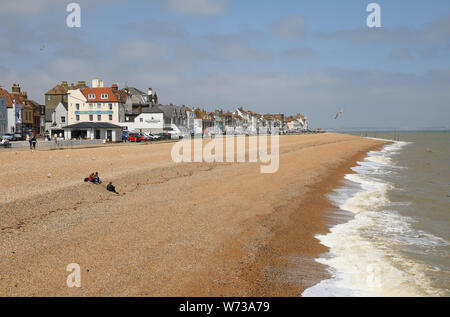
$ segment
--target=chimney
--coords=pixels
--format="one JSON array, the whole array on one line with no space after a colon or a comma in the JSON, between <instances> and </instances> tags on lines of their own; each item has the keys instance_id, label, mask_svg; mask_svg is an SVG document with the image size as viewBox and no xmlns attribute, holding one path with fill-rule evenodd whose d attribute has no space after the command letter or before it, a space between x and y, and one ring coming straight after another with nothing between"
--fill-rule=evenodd
<instances>
[{"instance_id":1,"label":"chimney","mask_svg":"<svg viewBox=\"0 0 450 317\"><path fill-rule=\"evenodd\" d=\"M13 94L20 94L20 86L17 84L13 84L12 90L11 90Z\"/></svg>"},{"instance_id":2,"label":"chimney","mask_svg":"<svg viewBox=\"0 0 450 317\"><path fill-rule=\"evenodd\" d=\"M94 78L92 81L92 88L99 88L99 80L98 78Z\"/></svg>"},{"instance_id":3,"label":"chimney","mask_svg":"<svg viewBox=\"0 0 450 317\"><path fill-rule=\"evenodd\" d=\"M78 86L77 84L78 88L80 88L81 89L86 87L86 82L84 81L78 81Z\"/></svg>"},{"instance_id":4,"label":"chimney","mask_svg":"<svg viewBox=\"0 0 450 317\"><path fill-rule=\"evenodd\" d=\"M114 94L115 92L115 95L118 91L118 85L117 84L113 84L111 88Z\"/></svg>"},{"instance_id":5,"label":"chimney","mask_svg":"<svg viewBox=\"0 0 450 317\"><path fill-rule=\"evenodd\" d=\"M152 88L149 88L148 91L148 96L153 96L153 92Z\"/></svg>"},{"instance_id":6,"label":"chimney","mask_svg":"<svg viewBox=\"0 0 450 317\"><path fill-rule=\"evenodd\" d=\"M69 86L68 85L67 81L62 81L61 85L65 87Z\"/></svg>"}]
</instances>

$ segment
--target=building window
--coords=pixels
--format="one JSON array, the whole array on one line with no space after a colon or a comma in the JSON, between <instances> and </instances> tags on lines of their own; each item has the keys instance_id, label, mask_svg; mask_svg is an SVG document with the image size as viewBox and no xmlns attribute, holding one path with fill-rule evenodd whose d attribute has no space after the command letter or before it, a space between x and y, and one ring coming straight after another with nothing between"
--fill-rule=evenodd
<instances>
[{"instance_id":1,"label":"building window","mask_svg":"<svg viewBox=\"0 0 450 317\"><path fill-rule=\"evenodd\" d=\"M51 100L51 96L49 94L47 100L50 101Z\"/></svg>"},{"instance_id":2,"label":"building window","mask_svg":"<svg viewBox=\"0 0 450 317\"><path fill-rule=\"evenodd\" d=\"M107 94L101 94L101 99L108 99L109 97L109 95Z\"/></svg>"},{"instance_id":3,"label":"building window","mask_svg":"<svg viewBox=\"0 0 450 317\"><path fill-rule=\"evenodd\" d=\"M143 118L140 118L140 122L143 122Z\"/></svg>"},{"instance_id":4,"label":"building window","mask_svg":"<svg viewBox=\"0 0 450 317\"><path fill-rule=\"evenodd\" d=\"M97 115L97 120L100 121L101 121L101 115Z\"/></svg>"},{"instance_id":5,"label":"building window","mask_svg":"<svg viewBox=\"0 0 450 317\"><path fill-rule=\"evenodd\" d=\"M97 105L98 110L99 109L101 108L101 104L99 102Z\"/></svg>"},{"instance_id":6,"label":"building window","mask_svg":"<svg viewBox=\"0 0 450 317\"><path fill-rule=\"evenodd\" d=\"M96 94L89 94L88 97L88 99L96 99Z\"/></svg>"},{"instance_id":7,"label":"building window","mask_svg":"<svg viewBox=\"0 0 450 317\"><path fill-rule=\"evenodd\" d=\"M93 109L93 104L89 104L89 108L92 109Z\"/></svg>"},{"instance_id":8,"label":"building window","mask_svg":"<svg viewBox=\"0 0 450 317\"><path fill-rule=\"evenodd\" d=\"M78 104L76 104L76 110L79 110L80 109L80 105Z\"/></svg>"},{"instance_id":9,"label":"building window","mask_svg":"<svg viewBox=\"0 0 450 317\"><path fill-rule=\"evenodd\" d=\"M109 106L109 110L112 110L113 108L113 106L110 102Z\"/></svg>"},{"instance_id":10,"label":"building window","mask_svg":"<svg viewBox=\"0 0 450 317\"><path fill-rule=\"evenodd\" d=\"M93 121L93 115L89 115L89 121Z\"/></svg>"},{"instance_id":11,"label":"building window","mask_svg":"<svg viewBox=\"0 0 450 317\"><path fill-rule=\"evenodd\" d=\"M64 123L65 123L65 118L66 120L65 116L62 116L61 118L61 122Z\"/></svg>"},{"instance_id":12,"label":"building window","mask_svg":"<svg viewBox=\"0 0 450 317\"><path fill-rule=\"evenodd\" d=\"M112 121L113 120L113 116L111 115L109 115L109 120Z\"/></svg>"},{"instance_id":13,"label":"building window","mask_svg":"<svg viewBox=\"0 0 450 317\"><path fill-rule=\"evenodd\" d=\"M80 116L78 115L76 115L76 121L80 121Z\"/></svg>"}]
</instances>

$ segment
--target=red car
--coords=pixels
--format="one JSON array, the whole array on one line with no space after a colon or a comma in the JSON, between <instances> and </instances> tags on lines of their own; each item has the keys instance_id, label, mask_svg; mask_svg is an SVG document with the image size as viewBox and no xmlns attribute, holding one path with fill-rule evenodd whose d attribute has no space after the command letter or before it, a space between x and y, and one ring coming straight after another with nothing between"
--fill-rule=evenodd
<instances>
[{"instance_id":1,"label":"red car","mask_svg":"<svg viewBox=\"0 0 450 317\"><path fill-rule=\"evenodd\" d=\"M130 133L128 139L128 141L133 142L146 142L147 140L147 138L143 136L138 133Z\"/></svg>"}]
</instances>

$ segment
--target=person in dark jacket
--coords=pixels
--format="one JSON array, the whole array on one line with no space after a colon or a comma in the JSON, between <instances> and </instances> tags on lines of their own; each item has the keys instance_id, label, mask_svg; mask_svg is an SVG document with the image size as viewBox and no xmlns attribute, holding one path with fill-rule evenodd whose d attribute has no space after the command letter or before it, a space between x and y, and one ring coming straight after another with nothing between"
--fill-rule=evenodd
<instances>
[{"instance_id":1,"label":"person in dark jacket","mask_svg":"<svg viewBox=\"0 0 450 317\"><path fill-rule=\"evenodd\" d=\"M113 186L112 182L108 182L110 183L107 185L107 190L118 195L120 194L117 192L116 191L115 186Z\"/></svg>"},{"instance_id":2,"label":"person in dark jacket","mask_svg":"<svg viewBox=\"0 0 450 317\"><path fill-rule=\"evenodd\" d=\"M33 150L37 149L36 148L37 140L35 135L33 135L31 139Z\"/></svg>"}]
</instances>

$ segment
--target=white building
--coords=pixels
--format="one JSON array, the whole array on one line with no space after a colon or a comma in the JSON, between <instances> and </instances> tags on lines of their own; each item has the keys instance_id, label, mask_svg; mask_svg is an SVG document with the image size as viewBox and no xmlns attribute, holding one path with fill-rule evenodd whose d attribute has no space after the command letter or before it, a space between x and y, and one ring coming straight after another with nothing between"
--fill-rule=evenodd
<instances>
[{"instance_id":1,"label":"white building","mask_svg":"<svg viewBox=\"0 0 450 317\"><path fill-rule=\"evenodd\" d=\"M189 108L172 105L153 105L151 108L143 109L141 113L136 116L133 121L127 121L119 123L125 130L139 132L147 132L156 134L164 132L180 136L187 135L190 129L188 127L190 121L193 120L193 115Z\"/></svg>"},{"instance_id":2,"label":"white building","mask_svg":"<svg viewBox=\"0 0 450 317\"><path fill-rule=\"evenodd\" d=\"M124 128L124 130L138 132L146 132L154 134L163 133L164 131L164 112L158 108L151 108L149 109L143 109L141 114L136 117L133 122L122 122L118 124Z\"/></svg>"},{"instance_id":3,"label":"white building","mask_svg":"<svg viewBox=\"0 0 450 317\"><path fill-rule=\"evenodd\" d=\"M6 99L4 98L0 98L0 134L6 133L8 130L8 125L7 108Z\"/></svg>"},{"instance_id":4,"label":"white building","mask_svg":"<svg viewBox=\"0 0 450 317\"><path fill-rule=\"evenodd\" d=\"M102 140L107 140L111 142L122 142L122 127L110 123L100 122L83 122L70 125L64 127L64 136L66 140L77 139Z\"/></svg>"},{"instance_id":5,"label":"white building","mask_svg":"<svg viewBox=\"0 0 450 317\"><path fill-rule=\"evenodd\" d=\"M12 107L7 108L7 113L8 123L7 132L10 133L21 133L23 129L24 108L24 104L17 104L15 100L13 100Z\"/></svg>"},{"instance_id":6,"label":"white building","mask_svg":"<svg viewBox=\"0 0 450 317\"><path fill-rule=\"evenodd\" d=\"M64 132L63 128L68 125L68 111L67 107L64 103L60 102L53 113L52 114L52 122L50 127L49 128L50 135L54 135L55 133L59 135L59 133L64 133Z\"/></svg>"},{"instance_id":7,"label":"white building","mask_svg":"<svg viewBox=\"0 0 450 317\"><path fill-rule=\"evenodd\" d=\"M296 114L298 115L288 117L286 121L287 123L287 129L291 132L297 132L306 131L309 129L308 124L308 119L304 116L300 114Z\"/></svg>"},{"instance_id":8,"label":"white building","mask_svg":"<svg viewBox=\"0 0 450 317\"><path fill-rule=\"evenodd\" d=\"M70 90L68 92L68 125L84 122L100 122L113 124L117 125L121 122L125 121L125 104L127 96L122 94L118 89L117 85L113 85L112 87L105 88L102 81L95 78L92 82L92 88L87 87L82 89Z\"/></svg>"}]
</instances>

